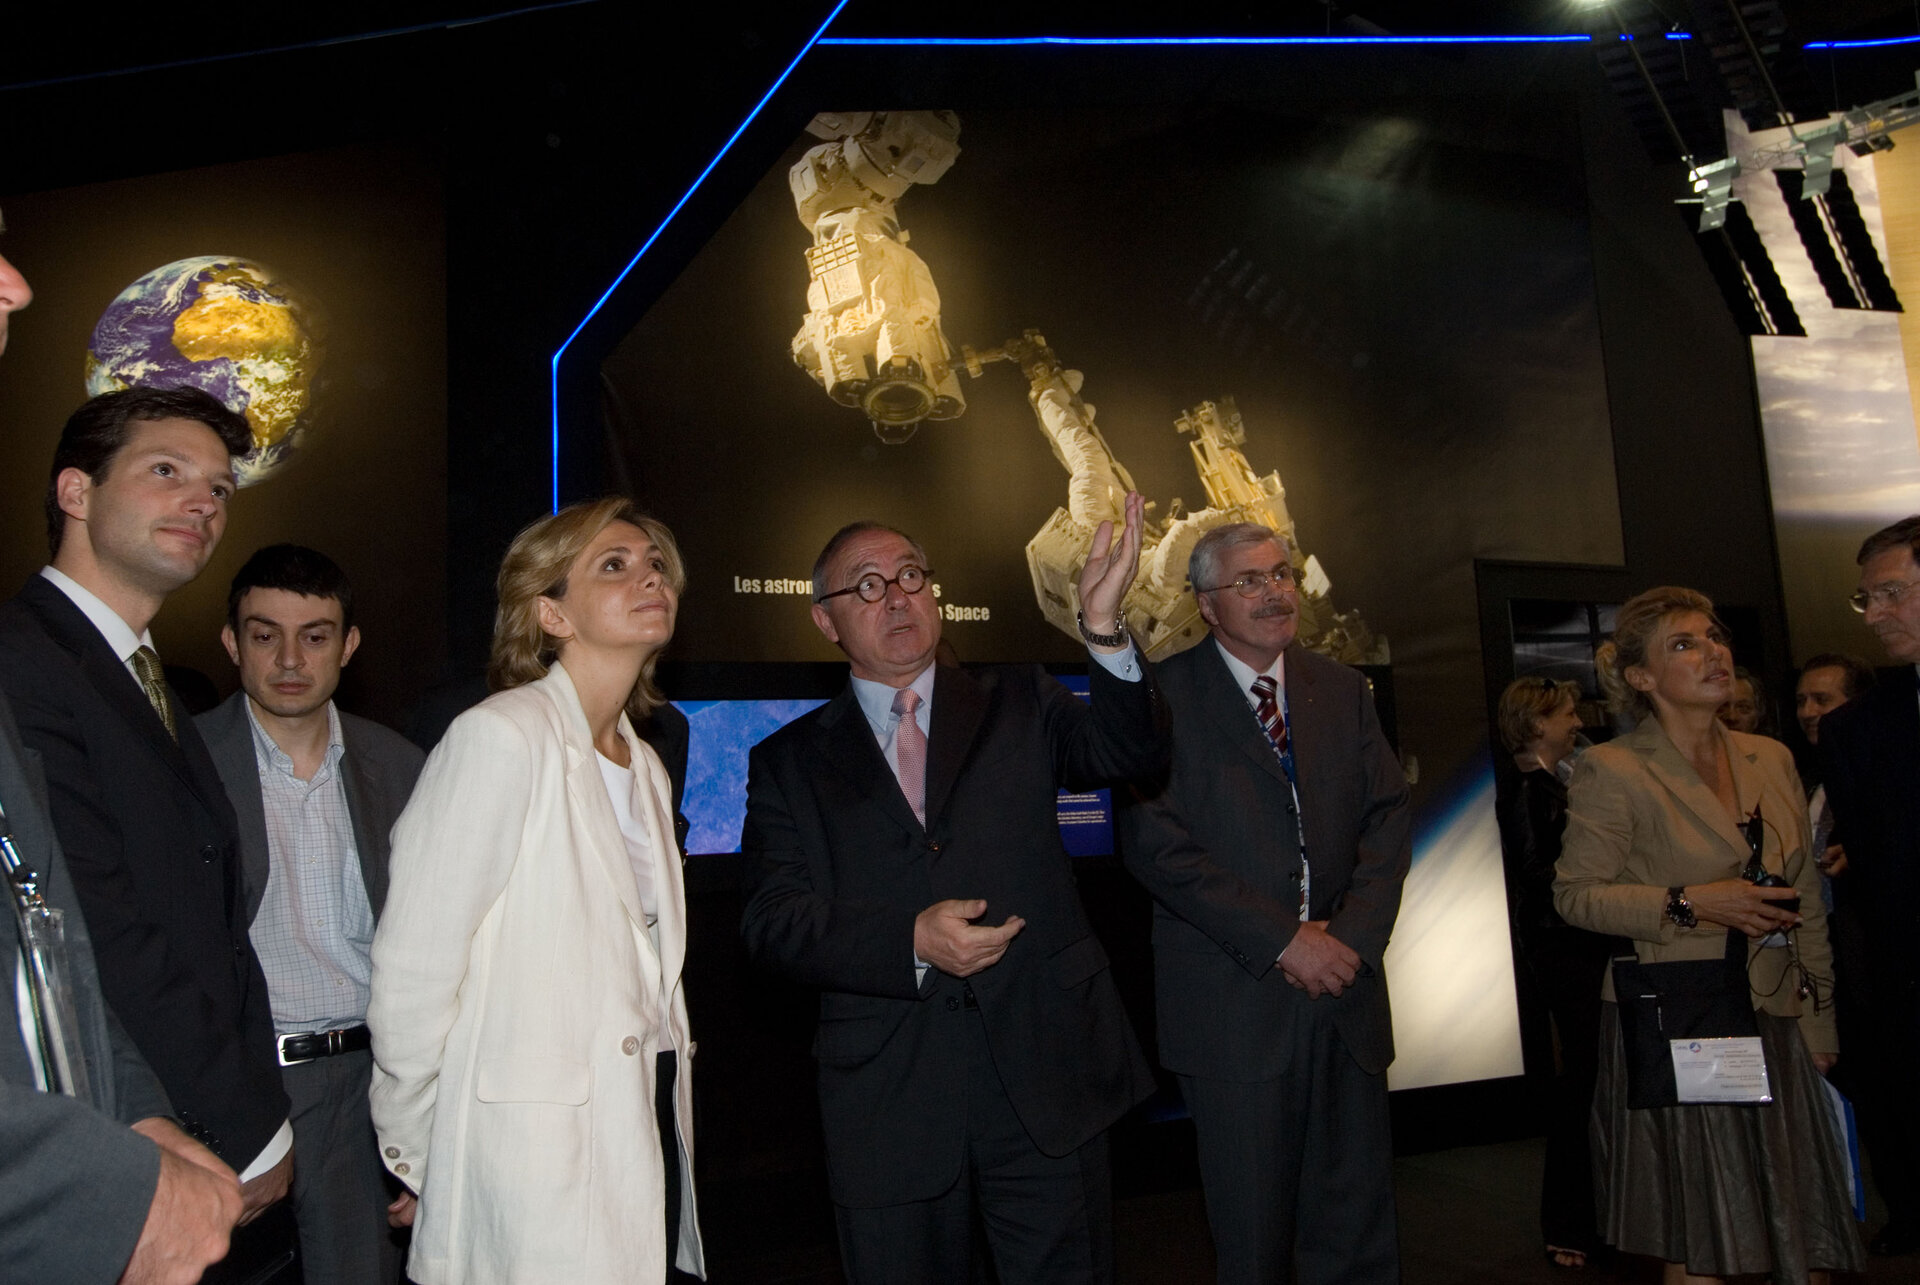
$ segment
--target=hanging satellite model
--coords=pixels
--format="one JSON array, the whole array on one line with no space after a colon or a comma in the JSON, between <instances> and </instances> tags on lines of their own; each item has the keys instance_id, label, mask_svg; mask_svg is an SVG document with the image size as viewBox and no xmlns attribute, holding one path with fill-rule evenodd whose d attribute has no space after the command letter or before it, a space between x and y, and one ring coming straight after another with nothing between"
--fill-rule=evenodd
<instances>
[{"instance_id":1,"label":"hanging satellite model","mask_svg":"<svg viewBox=\"0 0 1920 1285\"><path fill-rule=\"evenodd\" d=\"M1037 601L1046 619L1076 640L1077 576L1101 521L1121 521L1124 496L1135 487L1095 423L1095 407L1080 397L1084 376L1062 364L1037 329L987 349L953 348L941 329L939 291L896 216L898 200L915 184L935 184L958 156L959 119L949 111L821 113L808 126L809 133L826 141L808 150L788 174L797 215L810 234L808 312L791 344L795 361L838 403L864 411L882 443L907 443L922 422L957 418L966 409L957 367L978 379L989 364L1007 360L1022 369L1038 426L1069 476L1068 498L1026 546ZM1299 572L1299 639L1304 646L1349 664L1384 664L1390 659L1387 639L1373 635L1358 612L1333 608L1330 581L1315 557L1303 557L1277 471L1258 476L1243 451L1246 431L1231 397L1201 403L1175 421L1174 432L1192 437L1189 447L1209 503L1190 513L1176 497L1162 517L1150 512L1143 535L1141 571L1123 604L1127 623L1149 657L1156 660L1192 645L1207 633L1185 572L1193 544L1209 528L1242 521L1268 526L1285 543Z\"/></svg>"}]
</instances>

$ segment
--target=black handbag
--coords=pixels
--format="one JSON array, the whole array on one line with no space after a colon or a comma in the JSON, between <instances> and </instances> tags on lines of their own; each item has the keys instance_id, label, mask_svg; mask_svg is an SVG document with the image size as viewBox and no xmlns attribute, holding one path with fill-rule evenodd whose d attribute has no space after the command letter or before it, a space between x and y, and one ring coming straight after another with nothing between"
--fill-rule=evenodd
<instances>
[{"instance_id":1,"label":"black handbag","mask_svg":"<svg viewBox=\"0 0 1920 1285\"><path fill-rule=\"evenodd\" d=\"M1642 964L1633 957L1631 943L1623 942L1628 954L1613 958L1612 973L1627 1072L1628 1107L1634 1110L1679 1105L1670 1040L1759 1036L1747 975L1747 937L1730 928L1724 958Z\"/></svg>"}]
</instances>

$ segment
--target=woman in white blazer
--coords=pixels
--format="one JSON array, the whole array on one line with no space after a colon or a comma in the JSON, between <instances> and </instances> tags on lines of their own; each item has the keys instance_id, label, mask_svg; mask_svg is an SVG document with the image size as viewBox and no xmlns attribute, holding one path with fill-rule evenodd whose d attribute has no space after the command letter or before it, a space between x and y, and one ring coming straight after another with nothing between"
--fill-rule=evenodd
<instances>
[{"instance_id":1,"label":"woman in white blazer","mask_svg":"<svg viewBox=\"0 0 1920 1285\"><path fill-rule=\"evenodd\" d=\"M704 1276L693 1194L689 1029L681 977L685 940L684 890L664 768L629 720L660 703L651 672L672 631L685 571L670 532L617 497L573 506L531 525L512 542L498 577L499 601L489 678L496 694L455 721L433 753L392 838L391 889L372 949L373 1116L386 1166L407 1186L392 1219L415 1226L408 1272L421 1285L660 1282L671 1265Z\"/></svg>"}]
</instances>

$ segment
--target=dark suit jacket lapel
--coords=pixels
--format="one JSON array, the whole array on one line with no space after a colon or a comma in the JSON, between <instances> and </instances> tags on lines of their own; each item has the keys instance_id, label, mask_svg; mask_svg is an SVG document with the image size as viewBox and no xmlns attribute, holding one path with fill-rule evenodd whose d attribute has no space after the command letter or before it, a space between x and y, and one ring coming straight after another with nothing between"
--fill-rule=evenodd
<instances>
[{"instance_id":1,"label":"dark suit jacket lapel","mask_svg":"<svg viewBox=\"0 0 1920 1285\"><path fill-rule=\"evenodd\" d=\"M67 596L42 576L34 575L23 588L19 597L41 618L53 640L76 655L82 674L111 708L137 732L148 745L218 815L214 800L224 797L217 779L205 780L194 769L181 745L170 735L139 684L93 624ZM175 721L183 736L198 738L191 720L174 700Z\"/></svg>"},{"instance_id":2,"label":"dark suit jacket lapel","mask_svg":"<svg viewBox=\"0 0 1920 1285\"><path fill-rule=\"evenodd\" d=\"M1322 703L1323 694L1312 661L1297 644L1287 648L1285 668L1286 708L1289 738L1298 777L1303 824L1310 830L1317 813L1323 820L1336 805L1324 795L1337 784L1326 779L1325 769L1343 760L1352 763L1353 748L1350 732L1343 739L1341 731L1332 725L1336 713Z\"/></svg>"},{"instance_id":3,"label":"dark suit jacket lapel","mask_svg":"<svg viewBox=\"0 0 1920 1285\"><path fill-rule=\"evenodd\" d=\"M930 825L943 815L961 768L967 758L982 723L987 705L986 696L977 681L958 668L938 667L935 678L926 782L926 810Z\"/></svg>"},{"instance_id":4,"label":"dark suit jacket lapel","mask_svg":"<svg viewBox=\"0 0 1920 1285\"><path fill-rule=\"evenodd\" d=\"M237 693L207 717L207 745L235 813L239 828L246 922L250 924L258 912L270 874L269 842L251 726L244 707L245 693Z\"/></svg>"},{"instance_id":5,"label":"dark suit jacket lapel","mask_svg":"<svg viewBox=\"0 0 1920 1285\"><path fill-rule=\"evenodd\" d=\"M821 756L895 822L914 834L922 830L881 750L850 683L823 711L819 725Z\"/></svg>"},{"instance_id":6,"label":"dark suit jacket lapel","mask_svg":"<svg viewBox=\"0 0 1920 1285\"><path fill-rule=\"evenodd\" d=\"M1197 645L1206 650L1198 659L1196 682L1204 707L1203 720L1216 728L1260 769L1285 786L1287 779L1274 748L1214 642L1210 638ZM1294 667L1290 665L1287 676L1290 686L1294 679Z\"/></svg>"},{"instance_id":7,"label":"dark suit jacket lapel","mask_svg":"<svg viewBox=\"0 0 1920 1285\"><path fill-rule=\"evenodd\" d=\"M388 885L389 834L385 827L373 823L381 784L368 778L366 771L371 765L357 736L343 718L342 731L344 750L342 762L343 787L348 808L366 895L375 918L381 914ZM394 818L387 816L389 826Z\"/></svg>"}]
</instances>

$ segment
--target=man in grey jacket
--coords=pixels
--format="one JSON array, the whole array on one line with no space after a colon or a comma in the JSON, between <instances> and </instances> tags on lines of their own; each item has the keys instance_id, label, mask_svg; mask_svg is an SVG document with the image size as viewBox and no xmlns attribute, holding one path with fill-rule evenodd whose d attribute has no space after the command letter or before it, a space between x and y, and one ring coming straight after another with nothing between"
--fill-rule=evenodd
<instances>
[{"instance_id":1,"label":"man in grey jacket","mask_svg":"<svg viewBox=\"0 0 1920 1285\"><path fill-rule=\"evenodd\" d=\"M295 1164L292 1195L306 1285L352 1285L398 1279L400 1255L386 1216L390 1195L369 1112L371 1061L366 1017L374 926L385 899L390 830L409 798L425 758L418 748L385 727L339 710L331 699L360 640L350 583L339 566L317 550L281 543L253 553L231 582L223 642L239 670L242 690L197 720L238 821L244 908L270 996L282 1082L291 1101Z\"/></svg>"}]
</instances>

